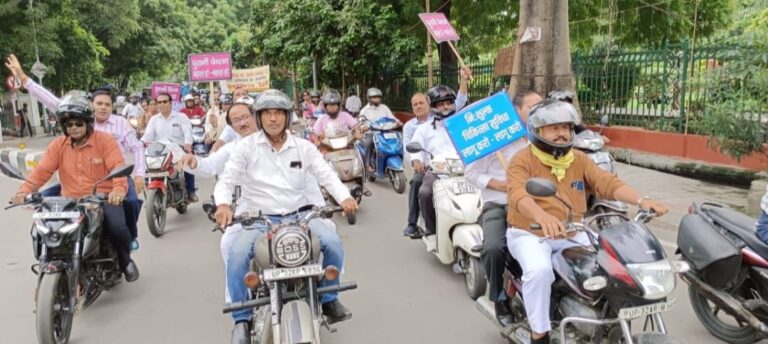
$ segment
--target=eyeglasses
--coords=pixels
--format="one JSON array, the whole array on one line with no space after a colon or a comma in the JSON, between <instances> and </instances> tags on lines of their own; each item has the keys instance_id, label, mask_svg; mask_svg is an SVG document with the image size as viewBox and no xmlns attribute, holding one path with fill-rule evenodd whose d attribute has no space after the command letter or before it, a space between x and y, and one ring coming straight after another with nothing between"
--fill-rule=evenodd
<instances>
[{"instance_id":1,"label":"eyeglasses","mask_svg":"<svg viewBox=\"0 0 768 344\"><path fill-rule=\"evenodd\" d=\"M166 100L162 101L157 101L157 104L166 104L170 103L170 100Z\"/></svg>"},{"instance_id":2,"label":"eyeglasses","mask_svg":"<svg viewBox=\"0 0 768 344\"><path fill-rule=\"evenodd\" d=\"M244 123L250 119L253 116L249 114L240 118L235 119L231 119L232 123L235 125L239 125L240 123Z\"/></svg>"},{"instance_id":3,"label":"eyeglasses","mask_svg":"<svg viewBox=\"0 0 768 344\"><path fill-rule=\"evenodd\" d=\"M65 125L67 128L78 127L83 127L85 126L85 122L84 121L76 120L74 121L69 121L65 123Z\"/></svg>"}]
</instances>

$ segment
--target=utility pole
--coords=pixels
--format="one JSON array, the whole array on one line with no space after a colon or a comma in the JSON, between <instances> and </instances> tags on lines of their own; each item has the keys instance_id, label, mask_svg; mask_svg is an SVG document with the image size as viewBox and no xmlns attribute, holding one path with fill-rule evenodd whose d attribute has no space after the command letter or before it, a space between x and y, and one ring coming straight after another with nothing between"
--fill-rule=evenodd
<instances>
[{"instance_id":1,"label":"utility pole","mask_svg":"<svg viewBox=\"0 0 768 344\"><path fill-rule=\"evenodd\" d=\"M428 88L431 88L433 85L433 60L431 35L427 30L426 34L427 39L426 43L427 47L427 55L428 77ZM430 4L429 0L425 0L425 8L427 13L431 12L430 11Z\"/></svg>"}]
</instances>

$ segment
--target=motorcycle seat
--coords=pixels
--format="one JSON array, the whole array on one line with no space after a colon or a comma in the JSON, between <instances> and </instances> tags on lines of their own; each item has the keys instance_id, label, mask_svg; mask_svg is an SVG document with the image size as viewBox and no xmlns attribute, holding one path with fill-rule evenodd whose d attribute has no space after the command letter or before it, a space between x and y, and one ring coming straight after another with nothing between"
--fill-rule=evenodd
<instances>
[{"instance_id":1,"label":"motorcycle seat","mask_svg":"<svg viewBox=\"0 0 768 344\"><path fill-rule=\"evenodd\" d=\"M768 257L768 244L764 243L756 234L756 220L748 216L727 207L707 207L705 210L711 219L735 235L745 243L749 247L762 257Z\"/></svg>"}]
</instances>

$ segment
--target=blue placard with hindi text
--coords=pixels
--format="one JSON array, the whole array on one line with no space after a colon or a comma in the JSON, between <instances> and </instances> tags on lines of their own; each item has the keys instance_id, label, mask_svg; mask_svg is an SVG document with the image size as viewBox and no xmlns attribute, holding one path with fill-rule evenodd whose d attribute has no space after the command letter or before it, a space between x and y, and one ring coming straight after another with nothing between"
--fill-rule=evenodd
<instances>
[{"instance_id":1,"label":"blue placard with hindi text","mask_svg":"<svg viewBox=\"0 0 768 344\"><path fill-rule=\"evenodd\" d=\"M454 115L445 120L445 126L457 152L465 165L491 154L526 135L526 126L519 117L507 93L502 91L482 100L476 102L458 112Z\"/></svg>"}]
</instances>

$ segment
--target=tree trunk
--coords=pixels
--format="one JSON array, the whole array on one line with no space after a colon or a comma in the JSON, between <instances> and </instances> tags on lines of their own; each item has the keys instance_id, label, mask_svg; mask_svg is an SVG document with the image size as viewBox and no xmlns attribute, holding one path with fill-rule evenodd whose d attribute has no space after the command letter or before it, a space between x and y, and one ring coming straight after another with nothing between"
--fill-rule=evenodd
<instances>
[{"instance_id":1,"label":"tree trunk","mask_svg":"<svg viewBox=\"0 0 768 344\"><path fill-rule=\"evenodd\" d=\"M458 72L458 60L446 41L438 45L439 51L438 49L440 64L440 84L447 85L456 90L458 89L457 70ZM445 16L450 22L450 13L452 5L450 0L442 0L440 3L438 12L445 14Z\"/></svg>"},{"instance_id":2,"label":"tree trunk","mask_svg":"<svg viewBox=\"0 0 768 344\"><path fill-rule=\"evenodd\" d=\"M510 97L519 91L532 90L543 96L554 90L570 90L575 92L575 86L571 66L570 43L568 20L568 0L520 0L520 17L517 38L517 42L519 42L528 27L540 27L541 39L537 41L518 43L515 52L509 90Z\"/></svg>"}]
</instances>

